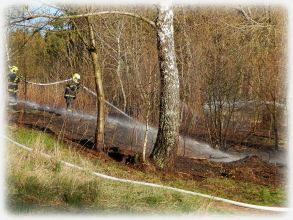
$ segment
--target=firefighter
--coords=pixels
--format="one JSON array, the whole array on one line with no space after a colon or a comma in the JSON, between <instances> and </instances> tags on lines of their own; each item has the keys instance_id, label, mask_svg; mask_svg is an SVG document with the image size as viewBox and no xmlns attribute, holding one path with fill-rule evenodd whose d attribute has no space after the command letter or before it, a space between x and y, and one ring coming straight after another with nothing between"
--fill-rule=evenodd
<instances>
[{"instance_id":1,"label":"firefighter","mask_svg":"<svg viewBox=\"0 0 293 220\"><path fill-rule=\"evenodd\" d=\"M17 104L17 100L18 84L20 81L20 77L18 73L18 67L16 66L9 66L8 83L8 92L9 96L8 101L10 106L11 105L13 106Z\"/></svg>"},{"instance_id":2,"label":"firefighter","mask_svg":"<svg viewBox=\"0 0 293 220\"><path fill-rule=\"evenodd\" d=\"M74 73L72 76L72 80L70 80L67 84L65 89L64 98L66 99L66 103L67 111L72 112L72 108L73 102L76 97L76 95L78 91L80 84L80 75L78 73Z\"/></svg>"}]
</instances>

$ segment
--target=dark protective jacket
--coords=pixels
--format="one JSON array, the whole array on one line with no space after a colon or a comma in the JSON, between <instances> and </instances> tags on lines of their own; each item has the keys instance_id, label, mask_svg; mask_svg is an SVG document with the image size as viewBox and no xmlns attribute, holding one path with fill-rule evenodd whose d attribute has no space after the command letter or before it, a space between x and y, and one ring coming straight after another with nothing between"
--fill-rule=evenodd
<instances>
[{"instance_id":1,"label":"dark protective jacket","mask_svg":"<svg viewBox=\"0 0 293 220\"><path fill-rule=\"evenodd\" d=\"M73 81L69 81L66 86L64 96L66 98L71 97L75 99L76 97L76 95L80 85L80 83L77 83Z\"/></svg>"},{"instance_id":2,"label":"dark protective jacket","mask_svg":"<svg viewBox=\"0 0 293 220\"><path fill-rule=\"evenodd\" d=\"M13 93L17 93L18 89L18 83L20 82L20 78L14 73L10 72L8 75L8 92Z\"/></svg>"}]
</instances>

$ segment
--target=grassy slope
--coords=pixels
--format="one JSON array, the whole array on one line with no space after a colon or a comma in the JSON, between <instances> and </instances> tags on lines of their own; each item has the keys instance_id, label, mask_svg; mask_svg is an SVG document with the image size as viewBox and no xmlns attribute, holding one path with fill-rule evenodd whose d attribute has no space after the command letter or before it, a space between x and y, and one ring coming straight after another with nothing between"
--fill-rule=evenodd
<instances>
[{"instance_id":1,"label":"grassy slope","mask_svg":"<svg viewBox=\"0 0 293 220\"><path fill-rule=\"evenodd\" d=\"M66 167L55 161L46 159L39 156L38 152L42 151L54 155L56 159L62 159L77 164L90 170L99 172L118 177L139 180L173 186L190 190L207 193L245 202L267 205L280 205L284 202L285 194L283 189L276 189L248 183L237 183L231 180L223 178L211 178L201 182L194 181L165 176L161 177L153 173L146 173L132 169L124 165L115 162L95 160L86 158L58 141L52 136L40 132L22 128L10 128L10 134L19 142L34 148L34 152L30 153L9 144L8 156L8 203L11 210L24 212L57 210L62 211L82 211L109 213L117 212L136 213L178 213L194 212L198 213L223 212L221 203L212 201L198 197L160 189L114 182L96 177L88 173ZM225 214L230 212L224 209Z\"/></svg>"}]
</instances>

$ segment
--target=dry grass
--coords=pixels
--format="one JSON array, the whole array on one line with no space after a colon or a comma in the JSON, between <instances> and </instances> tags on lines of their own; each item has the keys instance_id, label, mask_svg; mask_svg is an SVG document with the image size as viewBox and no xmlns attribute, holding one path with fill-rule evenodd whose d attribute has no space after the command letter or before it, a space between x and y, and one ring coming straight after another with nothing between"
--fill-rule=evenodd
<instances>
[{"instance_id":1,"label":"dry grass","mask_svg":"<svg viewBox=\"0 0 293 220\"><path fill-rule=\"evenodd\" d=\"M139 186L105 180L92 175L88 172L83 172L70 168L66 167L57 161L61 159L84 167L89 171L95 171L118 177L139 180L177 187L216 195L221 195L227 198L232 198L236 196L239 201L262 204L269 203L268 205L284 203L285 197L282 190L276 194L264 194L264 196L269 196L266 201L262 201L262 197L261 190L266 190L266 192L270 192L268 188L260 188L256 185L244 183L237 183L229 180L219 179L210 179L200 183L195 181L166 176L163 177L154 173L147 173L132 169L124 165L115 162L90 159L83 156L78 153L71 148L59 142L53 137L44 133L16 127L12 133L15 139L21 143L34 148L33 152L27 152L10 144L8 164L8 198L10 210L14 212L26 211L31 212L36 212L41 207L45 207L43 211L48 211L48 209L54 212L59 211L80 211L95 212L98 210L104 213L120 212L133 213L191 213L204 214L209 213L230 212L226 205L224 210L218 206L223 207L222 203L215 202L194 196L186 195L175 192L143 186ZM39 152L46 152L54 156L54 159L49 160L40 156ZM235 194L235 190L239 192Z\"/></svg>"},{"instance_id":2,"label":"dry grass","mask_svg":"<svg viewBox=\"0 0 293 220\"><path fill-rule=\"evenodd\" d=\"M59 211L83 211L108 214L119 213L169 213L205 213L209 210L216 210L212 207L209 207L209 201L201 198L196 197L165 190L110 181L99 178L88 173L69 168L60 164L57 159L69 160L91 170L98 168L97 164L83 158L75 152L68 149L60 143L54 142L46 134L35 132L31 135L26 135L27 141L34 149L31 153L11 145L9 149L8 170L8 198L9 210L13 212L38 212L38 210L58 212ZM40 156L39 152L45 151L50 152L54 159L49 160ZM54 209L48 209L48 207L54 207ZM24 138L21 133L20 139ZM108 169L114 169L114 166Z\"/></svg>"},{"instance_id":3,"label":"dry grass","mask_svg":"<svg viewBox=\"0 0 293 220\"><path fill-rule=\"evenodd\" d=\"M64 108L66 106L64 97L64 93L65 85L67 84L60 84L48 86L39 86L28 84L27 85L27 100L38 103L39 104L45 104L49 105L53 107L60 107ZM93 96L84 90L85 89L80 88L74 105L77 110L86 112L90 113L94 113L95 112L96 100ZM24 84L22 83L19 90L20 91L19 98L21 99L25 99L24 88Z\"/></svg>"}]
</instances>

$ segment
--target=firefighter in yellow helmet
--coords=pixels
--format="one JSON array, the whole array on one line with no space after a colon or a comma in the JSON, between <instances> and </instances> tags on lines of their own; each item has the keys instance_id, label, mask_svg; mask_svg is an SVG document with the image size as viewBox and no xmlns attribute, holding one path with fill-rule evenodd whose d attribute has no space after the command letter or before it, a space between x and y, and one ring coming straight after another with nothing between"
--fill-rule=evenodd
<instances>
[{"instance_id":1,"label":"firefighter in yellow helmet","mask_svg":"<svg viewBox=\"0 0 293 220\"><path fill-rule=\"evenodd\" d=\"M20 77L18 73L18 67L16 66L9 66L8 81L8 88L9 100L8 98L9 105L13 105L13 106L17 104L17 100L18 84L20 81Z\"/></svg>"},{"instance_id":2,"label":"firefighter in yellow helmet","mask_svg":"<svg viewBox=\"0 0 293 220\"><path fill-rule=\"evenodd\" d=\"M65 90L64 97L66 101L66 103L67 111L72 112L72 108L73 102L76 97L76 95L79 89L80 85L80 78L81 78L79 74L78 73L74 73L72 76L72 80L69 81L66 86Z\"/></svg>"}]
</instances>

